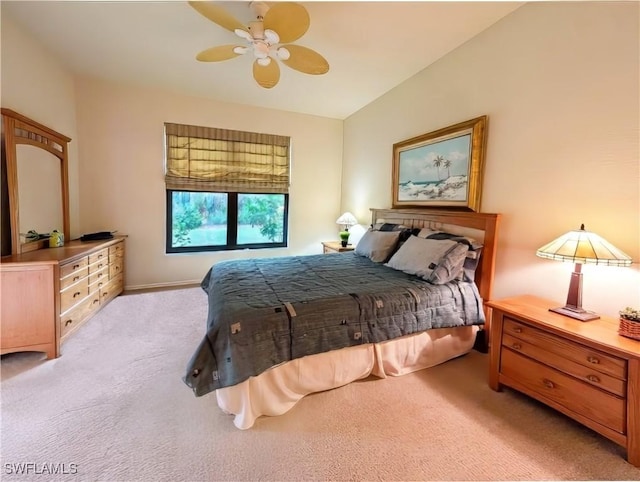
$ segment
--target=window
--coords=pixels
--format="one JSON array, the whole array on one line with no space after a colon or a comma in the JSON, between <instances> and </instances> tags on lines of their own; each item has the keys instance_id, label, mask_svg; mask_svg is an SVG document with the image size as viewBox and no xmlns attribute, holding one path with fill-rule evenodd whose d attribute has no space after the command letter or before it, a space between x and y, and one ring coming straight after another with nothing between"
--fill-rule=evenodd
<instances>
[{"instance_id":1,"label":"window","mask_svg":"<svg viewBox=\"0 0 640 482\"><path fill-rule=\"evenodd\" d=\"M166 196L167 216L166 249L167 253L256 248L287 247L289 170L289 137L165 123L166 147Z\"/></svg>"}]
</instances>

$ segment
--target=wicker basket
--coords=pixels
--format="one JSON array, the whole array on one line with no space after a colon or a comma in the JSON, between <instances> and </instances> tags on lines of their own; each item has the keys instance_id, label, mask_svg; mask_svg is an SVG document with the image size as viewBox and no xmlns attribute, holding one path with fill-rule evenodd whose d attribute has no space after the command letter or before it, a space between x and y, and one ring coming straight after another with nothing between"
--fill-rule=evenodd
<instances>
[{"instance_id":1,"label":"wicker basket","mask_svg":"<svg viewBox=\"0 0 640 482\"><path fill-rule=\"evenodd\" d=\"M632 321L622 318L620 318L619 328L618 333L623 336L637 340L640 340L640 322Z\"/></svg>"}]
</instances>

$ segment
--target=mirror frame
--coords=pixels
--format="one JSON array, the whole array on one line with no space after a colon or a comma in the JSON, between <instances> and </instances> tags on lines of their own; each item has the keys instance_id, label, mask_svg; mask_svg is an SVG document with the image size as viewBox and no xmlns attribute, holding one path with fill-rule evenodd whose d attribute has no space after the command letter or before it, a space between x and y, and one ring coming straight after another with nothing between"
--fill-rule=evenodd
<instances>
[{"instance_id":1,"label":"mirror frame","mask_svg":"<svg viewBox=\"0 0 640 482\"><path fill-rule=\"evenodd\" d=\"M24 144L43 149L60 159L63 226L63 232L66 240L70 239L68 172L68 144L71 139L33 120L6 108L1 109L3 125L3 137L9 201L11 236L11 251L13 255L48 247L48 239L23 243L20 238L19 219L18 175L17 170L17 145Z\"/></svg>"}]
</instances>

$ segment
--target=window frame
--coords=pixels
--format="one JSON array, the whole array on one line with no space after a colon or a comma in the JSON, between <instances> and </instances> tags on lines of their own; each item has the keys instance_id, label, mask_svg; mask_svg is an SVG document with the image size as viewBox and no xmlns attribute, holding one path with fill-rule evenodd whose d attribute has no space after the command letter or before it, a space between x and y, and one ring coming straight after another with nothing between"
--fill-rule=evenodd
<instances>
[{"instance_id":1,"label":"window frame","mask_svg":"<svg viewBox=\"0 0 640 482\"><path fill-rule=\"evenodd\" d=\"M176 189L170 189L166 188L166 232L165 236L166 242L165 250L166 254L187 253L191 253L253 249L264 249L288 247L289 193L241 192L199 191ZM173 206L172 193L177 192L227 194L227 241L225 245L188 246L182 246L178 247L172 246L173 236ZM284 195L283 229L283 242L238 244L237 240L238 218L238 195L245 195L247 194L266 195L271 194Z\"/></svg>"}]
</instances>

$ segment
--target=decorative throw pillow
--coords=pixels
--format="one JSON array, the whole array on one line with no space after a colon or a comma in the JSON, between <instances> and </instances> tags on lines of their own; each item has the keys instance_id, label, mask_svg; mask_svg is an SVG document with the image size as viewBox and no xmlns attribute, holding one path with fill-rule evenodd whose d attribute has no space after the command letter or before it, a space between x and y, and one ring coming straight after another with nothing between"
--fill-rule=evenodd
<instances>
[{"instance_id":1,"label":"decorative throw pillow","mask_svg":"<svg viewBox=\"0 0 640 482\"><path fill-rule=\"evenodd\" d=\"M429 239L444 240L446 239L455 241L467 245L468 248L464 262L464 266L461 277L466 281L474 281L476 268L479 264L483 246L480 242L473 238L466 236L440 231L435 231L428 228L423 228L418 234L419 237Z\"/></svg>"},{"instance_id":2,"label":"decorative throw pillow","mask_svg":"<svg viewBox=\"0 0 640 482\"><path fill-rule=\"evenodd\" d=\"M433 240L411 236L393 256L386 265L394 269L418 276L434 284L443 284L453 280L460 276L468 246L449 240Z\"/></svg>"},{"instance_id":3,"label":"decorative throw pillow","mask_svg":"<svg viewBox=\"0 0 640 482\"><path fill-rule=\"evenodd\" d=\"M362 237L356 246L354 253L361 256L367 257L375 262L383 262L387 260L395 248L402 231L380 231L368 230Z\"/></svg>"},{"instance_id":4,"label":"decorative throw pillow","mask_svg":"<svg viewBox=\"0 0 640 482\"><path fill-rule=\"evenodd\" d=\"M399 241L402 242L406 241L412 234L415 235L419 232L419 228L411 228L407 226L401 224L389 223L377 223L373 225L372 224L371 229L377 231L401 231Z\"/></svg>"}]
</instances>

